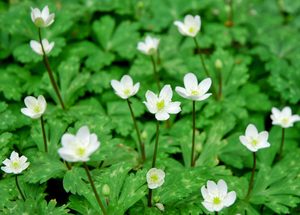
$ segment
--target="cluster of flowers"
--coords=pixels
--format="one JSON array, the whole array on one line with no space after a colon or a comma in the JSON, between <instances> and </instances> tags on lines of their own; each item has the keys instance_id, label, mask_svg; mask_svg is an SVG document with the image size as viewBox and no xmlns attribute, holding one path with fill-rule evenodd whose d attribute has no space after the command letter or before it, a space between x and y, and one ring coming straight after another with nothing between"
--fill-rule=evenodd
<instances>
[{"instance_id":1,"label":"cluster of flowers","mask_svg":"<svg viewBox=\"0 0 300 215\"><path fill-rule=\"evenodd\" d=\"M57 149L61 158L69 162L85 162L90 160L89 156L97 150L101 145L95 132L91 134L88 126L82 126L75 135L67 133L62 136L61 140L62 148ZM171 102L173 92L170 85L165 85L160 92L158 96L151 91L147 91L145 96L147 101L144 102L149 111L160 121L169 119L169 114L176 114L181 111L180 102ZM232 191L228 193L227 183L221 179L217 184L212 181L207 181L207 189L205 185L201 188L201 192L204 199L203 205L209 211L219 211L223 208L232 205L236 199L236 192ZM189 73L184 76L184 84L185 88L177 86L175 90L181 97L195 101L201 101L207 99L212 93L207 93L212 83L210 78L206 78L198 84L197 76L193 73ZM251 151L255 152L259 149L269 147L267 130L259 133L254 125L250 123L246 130L245 136L240 136L239 138L242 144L246 146ZM112 80L111 84L116 94L123 99L127 99L138 92L140 85L138 82L134 86L132 78L128 75L124 75L120 81ZM45 111L47 106L45 98L41 94L37 99L31 96L26 97L24 101L27 108L20 109L22 113L34 119L40 118ZM13 151L9 159L5 159L2 163L5 165L0 168L7 173L19 174L29 166L29 163L24 155L20 157L17 152ZM292 115L291 108L286 107L281 111L274 107L271 114L272 124L281 126L285 128L293 126L293 122L300 121L299 115ZM200 16L195 16L187 15L184 20L184 23L177 21L173 22L178 28L179 32L184 35L195 37L199 31L201 26ZM49 9L47 5L41 12L38 8L32 9L31 18L35 25L41 28L51 25L54 21L54 14L49 14ZM164 183L165 173L159 169L153 168L148 171L146 176L149 189L156 189ZM157 51L160 39L152 38L147 35L145 43L139 42L137 47L143 54L152 55ZM31 41L30 43L33 50L38 54L43 55L42 45L36 41ZM42 44L46 54L50 52L54 45L53 41L50 45L47 39L43 39ZM157 205L163 211L163 205L157 204Z\"/></svg>"}]
</instances>

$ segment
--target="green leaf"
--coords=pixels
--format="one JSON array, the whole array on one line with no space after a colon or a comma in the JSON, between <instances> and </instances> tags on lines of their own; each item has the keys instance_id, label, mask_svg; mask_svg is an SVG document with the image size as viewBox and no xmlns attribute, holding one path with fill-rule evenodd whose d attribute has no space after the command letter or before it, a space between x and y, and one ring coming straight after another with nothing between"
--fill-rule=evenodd
<instances>
[{"instance_id":1,"label":"green leaf","mask_svg":"<svg viewBox=\"0 0 300 215\"><path fill-rule=\"evenodd\" d=\"M77 194L82 195L83 195L85 189L87 189L87 186L86 184L82 179L88 180L85 178L87 178L85 170L83 168L79 167L72 166L71 170L68 170L65 174L63 178L63 186L66 192L70 192L73 194L79 193Z\"/></svg>"},{"instance_id":2,"label":"green leaf","mask_svg":"<svg viewBox=\"0 0 300 215\"><path fill-rule=\"evenodd\" d=\"M97 213L97 212L87 200L83 197L76 195L71 195L69 198L70 203L69 208L78 212L82 214L89 215L96 215Z\"/></svg>"},{"instance_id":3,"label":"green leaf","mask_svg":"<svg viewBox=\"0 0 300 215\"><path fill-rule=\"evenodd\" d=\"M17 119L16 120L16 116L14 116L10 110L6 110L8 106L5 102L0 102L0 116L2 120L1 119L0 125L0 129L4 130L8 128L10 126L14 125L14 123L15 123Z\"/></svg>"},{"instance_id":4,"label":"green leaf","mask_svg":"<svg viewBox=\"0 0 300 215\"><path fill-rule=\"evenodd\" d=\"M63 174L67 169L65 164L59 160L56 159L47 153L43 152L39 152L34 156L30 157L28 160L30 161L30 165L28 169L28 172L25 177L25 181L29 182L30 183L35 183L39 182L41 184L47 181L51 178L58 178L56 177L62 178Z\"/></svg>"}]
</instances>

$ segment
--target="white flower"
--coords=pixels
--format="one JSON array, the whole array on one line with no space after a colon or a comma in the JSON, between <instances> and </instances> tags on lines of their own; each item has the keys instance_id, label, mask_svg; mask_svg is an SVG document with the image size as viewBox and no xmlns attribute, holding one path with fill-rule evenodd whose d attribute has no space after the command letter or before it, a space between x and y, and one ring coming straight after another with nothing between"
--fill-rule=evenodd
<instances>
[{"instance_id":1,"label":"white flower","mask_svg":"<svg viewBox=\"0 0 300 215\"><path fill-rule=\"evenodd\" d=\"M19 158L19 154L17 152L13 151L10 156L10 160L6 158L2 163L7 166L2 166L1 168L4 172L8 173L12 173L16 174L20 173L24 170L29 166L30 162L25 162L27 161L27 157L24 156L24 155Z\"/></svg>"},{"instance_id":2,"label":"white flower","mask_svg":"<svg viewBox=\"0 0 300 215\"><path fill-rule=\"evenodd\" d=\"M43 55L42 47L40 43L34 40L31 40L30 43L30 45L34 52L35 52L40 55ZM43 39L42 42L45 53L46 54L47 54L51 51L54 46L55 43L53 42L52 41L49 45L49 43L47 39Z\"/></svg>"},{"instance_id":3,"label":"white flower","mask_svg":"<svg viewBox=\"0 0 300 215\"><path fill-rule=\"evenodd\" d=\"M147 90L146 95L147 102L143 102L151 113L155 114L156 119L159 120L166 120L170 117L168 113L174 114L178 114L181 110L180 106L180 102L171 102L171 99L173 95L173 93L170 85L165 85L161 91L159 95L159 97L151 91Z\"/></svg>"},{"instance_id":4,"label":"white flower","mask_svg":"<svg viewBox=\"0 0 300 215\"><path fill-rule=\"evenodd\" d=\"M39 95L37 100L36 98L31 96L27 96L24 100L24 102L27 108L22 108L21 111L24 115L28 116L34 119L37 118L38 118L45 112L47 105L45 98L41 95Z\"/></svg>"},{"instance_id":5,"label":"white flower","mask_svg":"<svg viewBox=\"0 0 300 215\"><path fill-rule=\"evenodd\" d=\"M200 82L199 86L198 83L197 78L193 73L189 73L184 76L184 82L185 88L181 87L176 87L175 90L179 95L185 98L197 101L201 101L207 99L213 93L206 93L209 89L212 83L211 79L209 78L207 78Z\"/></svg>"},{"instance_id":6,"label":"white flower","mask_svg":"<svg viewBox=\"0 0 300 215\"><path fill-rule=\"evenodd\" d=\"M180 21L176 21L175 20L174 25L178 26L178 31L183 35L188 36L195 37L199 31L201 27L201 20L199 15L197 15L194 17L191 15L186 15L184 19L184 23L183 23Z\"/></svg>"},{"instance_id":7,"label":"white flower","mask_svg":"<svg viewBox=\"0 0 300 215\"><path fill-rule=\"evenodd\" d=\"M160 203L156 203L155 205L160 211L164 212L164 205Z\"/></svg>"},{"instance_id":8,"label":"white flower","mask_svg":"<svg viewBox=\"0 0 300 215\"><path fill-rule=\"evenodd\" d=\"M147 181L149 189L155 189L160 186L164 183L165 174L162 170L154 168L150 169L147 173Z\"/></svg>"},{"instance_id":9,"label":"white flower","mask_svg":"<svg viewBox=\"0 0 300 215\"><path fill-rule=\"evenodd\" d=\"M111 81L111 85L115 91L115 93L119 96L124 99L126 99L130 97L135 95L138 92L140 85L139 81L138 83L136 83L133 87L133 81L131 77L127 75L124 75L121 79L121 81L113 80Z\"/></svg>"},{"instance_id":10,"label":"white flower","mask_svg":"<svg viewBox=\"0 0 300 215\"><path fill-rule=\"evenodd\" d=\"M160 40L161 39L153 38L152 37L148 35L145 40L145 44L144 42L139 42L137 48L138 50L147 55L151 55L155 54L158 48L158 47Z\"/></svg>"},{"instance_id":11,"label":"white flower","mask_svg":"<svg viewBox=\"0 0 300 215\"><path fill-rule=\"evenodd\" d=\"M249 124L246 129L246 136L240 136L239 138L242 144L246 146L247 148L253 152L255 152L259 149L264 148L266 148L270 146L270 143L267 142L268 138L268 133L267 131L263 131L258 134L257 128L252 124Z\"/></svg>"},{"instance_id":12,"label":"white flower","mask_svg":"<svg viewBox=\"0 0 300 215\"><path fill-rule=\"evenodd\" d=\"M284 128L291 127L292 127L294 122L300 121L300 116L298 115L292 115L292 111L290 107L284 107L282 111L280 112L278 108L273 107L272 110L272 115L270 116L272 120L272 124L275 125L279 125Z\"/></svg>"},{"instance_id":13,"label":"white flower","mask_svg":"<svg viewBox=\"0 0 300 215\"><path fill-rule=\"evenodd\" d=\"M207 184L207 188L206 190L205 185L201 188L201 192L204 199L204 203L203 201L202 203L207 210L211 212L215 211L219 211L224 207L228 207L232 205L235 202L236 198L236 192L234 191L227 193L228 190L226 182L224 180L220 179L217 184L217 186L215 182L211 181L208 180Z\"/></svg>"},{"instance_id":14,"label":"white flower","mask_svg":"<svg viewBox=\"0 0 300 215\"><path fill-rule=\"evenodd\" d=\"M54 22L54 18L55 14L53 13L49 15L49 9L47 5L43 8L42 13L38 8L34 8L34 10L31 6L31 18L33 22L34 22L37 27L42 28L46 27L50 25Z\"/></svg>"},{"instance_id":15,"label":"white flower","mask_svg":"<svg viewBox=\"0 0 300 215\"><path fill-rule=\"evenodd\" d=\"M82 126L77 132L76 136L72 134L67 133L62 136L61 141L63 147L58 149L58 152L60 156L61 157L65 160L71 162L83 161L87 161L91 158L88 157L99 148L100 144L97 135L93 133L91 135L88 126Z\"/></svg>"}]
</instances>

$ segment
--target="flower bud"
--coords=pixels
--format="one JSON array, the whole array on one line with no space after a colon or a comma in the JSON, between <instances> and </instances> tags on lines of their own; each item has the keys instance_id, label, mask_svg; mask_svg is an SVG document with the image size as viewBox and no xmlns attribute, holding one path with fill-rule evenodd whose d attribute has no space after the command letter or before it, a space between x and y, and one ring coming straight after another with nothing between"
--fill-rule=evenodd
<instances>
[{"instance_id":1,"label":"flower bud","mask_svg":"<svg viewBox=\"0 0 300 215\"><path fill-rule=\"evenodd\" d=\"M146 140L148 138L148 134L147 131L144 130L141 135L142 140Z\"/></svg>"},{"instance_id":2,"label":"flower bud","mask_svg":"<svg viewBox=\"0 0 300 215\"><path fill-rule=\"evenodd\" d=\"M102 189L102 192L105 197L110 195L110 189L108 185L106 184L105 184Z\"/></svg>"},{"instance_id":3,"label":"flower bud","mask_svg":"<svg viewBox=\"0 0 300 215\"><path fill-rule=\"evenodd\" d=\"M231 11L231 7L229 5L225 5L224 8L224 9L226 13L230 13Z\"/></svg>"},{"instance_id":4,"label":"flower bud","mask_svg":"<svg viewBox=\"0 0 300 215\"><path fill-rule=\"evenodd\" d=\"M216 59L215 64L215 66L217 70L221 70L223 67L222 61L220 59Z\"/></svg>"},{"instance_id":5,"label":"flower bud","mask_svg":"<svg viewBox=\"0 0 300 215\"><path fill-rule=\"evenodd\" d=\"M137 4L137 8L139 9L143 9L144 5L145 4L141 1L140 0Z\"/></svg>"},{"instance_id":6,"label":"flower bud","mask_svg":"<svg viewBox=\"0 0 300 215\"><path fill-rule=\"evenodd\" d=\"M164 212L164 208L163 204L159 203L156 203L155 205L160 211Z\"/></svg>"},{"instance_id":7,"label":"flower bud","mask_svg":"<svg viewBox=\"0 0 300 215\"><path fill-rule=\"evenodd\" d=\"M155 196L154 198L153 196L153 201L157 203L160 199L160 196Z\"/></svg>"},{"instance_id":8,"label":"flower bud","mask_svg":"<svg viewBox=\"0 0 300 215\"><path fill-rule=\"evenodd\" d=\"M198 153L201 153L202 149L202 144L201 143L197 143L195 147L195 151Z\"/></svg>"}]
</instances>

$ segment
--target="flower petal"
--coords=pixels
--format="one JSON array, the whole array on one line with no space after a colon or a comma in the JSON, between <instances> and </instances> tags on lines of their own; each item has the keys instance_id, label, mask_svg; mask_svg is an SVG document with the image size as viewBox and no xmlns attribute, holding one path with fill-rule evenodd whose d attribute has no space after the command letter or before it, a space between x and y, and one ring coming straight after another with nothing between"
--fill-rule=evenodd
<instances>
[{"instance_id":1,"label":"flower petal","mask_svg":"<svg viewBox=\"0 0 300 215\"><path fill-rule=\"evenodd\" d=\"M37 103L37 99L35 97L31 96L27 96L24 100L24 102L26 106L26 107L30 109L31 106Z\"/></svg>"},{"instance_id":2,"label":"flower petal","mask_svg":"<svg viewBox=\"0 0 300 215\"><path fill-rule=\"evenodd\" d=\"M207 190L209 194L209 195L214 196L216 195L214 194L218 192L218 188L215 182L213 181L208 180L207 183Z\"/></svg>"},{"instance_id":3,"label":"flower petal","mask_svg":"<svg viewBox=\"0 0 300 215\"><path fill-rule=\"evenodd\" d=\"M226 182L224 180L220 179L218 182L217 186L220 194L222 197L226 196L228 190Z\"/></svg>"},{"instance_id":4,"label":"flower petal","mask_svg":"<svg viewBox=\"0 0 300 215\"><path fill-rule=\"evenodd\" d=\"M45 21L44 26L45 27L46 27L52 24L54 21L55 14L53 13L51 14L50 15Z\"/></svg>"},{"instance_id":5,"label":"flower petal","mask_svg":"<svg viewBox=\"0 0 300 215\"><path fill-rule=\"evenodd\" d=\"M209 197L207 189L206 190L205 185L203 185L201 189L201 193L204 199L208 199Z\"/></svg>"},{"instance_id":6,"label":"flower petal","mask_svg":"<svg viewBox=\"0 0 300 215\"><path fill-rule=\"evenodd\" d=\"M249 124L246 129L246 136L247 138L252 137L256 137L258 134L257 128L252 124Z\"/></svg>"},{"instance_id":7,"label":"flower petal","mask_svg":"<svg viewBox=\"0 0 300 215\"><path fill-rule=\"evenodd\" d=\"M166 112L164 111L158 111L155 115L156 119L160 121L163 121L169 119L170 115Z\"/></svg>"},{"instance_id":8,"label":"flower petal","mask_svg":"<svg viewBox=\"0 0 300 215\"><path fill-rule=\"evenodd\" d=\"M206 202L201 202L202 204L208 211L213 212L214 212L214 207L212 203Z\"/></svg>"},{"instance_id":9,"label":"flower petal","mask_svg":"<svg viewBox=\"0 0 300 215\"><path fill-rule=\"evenodd\" d=\"M179 107L181 103L182 102L171 102L168 107L168 108L167 112L172 114L176 114L180 112L181 110L181 108Z\"/></svg>"},{"instance_id":10,"label":"flower petal","mask_svg":"<svg viewBox=\"0 0 300 215\"><path fill-rule=\"evenodd\" d=\"M274 115L275 118L278 118L281 114L280 110L274 107L271 109L273 115ZM272 114L271 117L272 119Z\"/></svg>"},{"instance_id":11,"label":"flower petal","mask_svg":"<svg viewBox=\"0 0 300 215\"><path fill-rule=\"evenodd\" d=\"M41 13L41 17L42 17L44 21L49 17L49 9L47 4L43 9Z\"/></svg>"},{"instance_id":12,"label":"flower petal","mask_svg":"<svg viewBox=\"0 0 300 215\"><path fill-rule=\"evenodd\" d=\"M231 191L231 193L230 191L224 199L223 202L226 207L229 207L230 206L235 202L236 198L236 193L235 191Z\"/></svg>"},{"instance_id":13,"label":"flower petal","mask_svg":"<svg viewBox=\"0 0 300 215\"><path fill-rule=\"evenodd\" d=\"M31 109L27 108L21 108L21 112L25 115L31 117L34 115Z\"/></svg>"},{"instance_id":14,"label":"flower petal","mask_svg":"<svg viewBox=\"0 0 300 215\"><path fill-rule=\"evenodd\" d=\"M269 136L267 131L263 131L261 132L260 132L258 136L259 136L259 141L262 142L267 142L268 138L268 136Z\"/></svg>"},{"instance_id":15,"label":"flower petal","mask_svg":"<svg viewBox=\"0 0 300 215\"><path fill-rule=\"evenodd\" d=\"M155 106L150 103L144 101L143 103L145 104L150 113L155 114L158 110L157 106Z\"/></svg>"},{"instance_id":16,"label":"flower petal","mask_svg":"<svg viewBox=\"0 0 300 215\"><path fill-rule=\"evenodd\" d=\"M135 95L138 91L140 87L140 83L139 82L137 83L133 86L133 91L132 96Z\"/></svg>"},{"instance_id":17,"label":"flower petal","mask_svg":"<svg viewBox=\"0 0 300 215\"><path fill-rule=\"evenodd\" d=\"M189 95L186 89L182 87L178 87L178 85L175 89L175 90L181 97L186 98L189 96Z\"/></svg>"},{"instance_id":18,"label":"flower petal","mask_svg":"<svg viewBox=\"0 0 300 215\"><path fill-rule=\"evenodd\" d=\"M85 143L86 144L88 144L90 141L90 132L88 126L83 126L80 128L79 129L76 134L76 139L81 141Z\"/></svg>"},{"instance_id":19,"label":"flower petal","mask_svg":"<svg viewBox=\"0 0 300 215\"><path fill-rule=\"evenodd\" d=\"M19 154L17 152L13 151L10 156L10 160L13 161L17 159L19 159Z\"/></svg>"},{"instance_id":20,"label":"flower petal","mask_svg":"<svg viewBox=\"0 0 300 215\"><path fill-rule=\"evenodd\" d=\"M75 135L67 133L63 135L61 139L61 143L63 147L69 148L70 147L74 144L76 140Z\"/></svg>"},{"instance_id":21,"label":"flower petal","mask_svg":"<svg viewBox=\"0 0 300 215\"><path fill-rule=\"evenodd\" d=\"M196 75L192 73L189 73L185 75L184 78L184 85L186 89L193 88L197 88L198 83Z\"/></svg>"},{"instance_id":22,"label":"flower petal","mask_svg":"<svg viewBox=\"0 0 300 215\"><path fill-rule=\"evenodd\" d=\"M111 85L116 92L120 92L123 91L123 85L118 81L113 79L112 81L111 79Z\"/></svg>"},{"instance_id":23,"label":"flower petal","mask_svg":"<svg viewBox=\"0 0 300 215\"><path fill-rule=\"evenodd\" d=\"M159 95L160 100L161 99L165 99L165 101L171 101L173 94L173 92L170 85L165 85L162 89Z\"/></svg>"},{"instance_id":24,"label":"flower petal","mask_svg":"<svg viewBox=\"0 0 300 215\"><path fill-rule=\"evenodd\" d=\"M210 78L205 78L207 79L202 80L198 86L199 88L203 90L203 94L204 94L208 91L211 86L212 82Z\"/></svg>"},{"instance_id":25,"label":"flower petal","mask_svg":"<svg viewBox=\"0 0 300 215\"><path fill-rule=\"evenodd\" d=\"M292 115L292 111L290 107L284 107L282 111L281 112L282 115L287 116L291 116Z\"/></svg>"},{"instance_id":26,"label":"flower petal","mask_svg":"<svg viewBox=\"0 0 300 215\"><path fill-rule=\"evenodd\" d=\"M120 81L123 86L125 86L126 89L126 86L131 87L133 86L133 81L131 77L127 75L124 75L121 79L121 81Z\"/></svg>"},{"instance_id":27,"label":"flower petal","mask_svg":"<svg viewBox=\"0 0 300 215\"><path fill-rule=\"evenodd\" d=\"M175 21L174 24L175 25L178 27L178 31L183 35L187 35L187 33L186 26L180 21Z\"/></svg>"},{"instance_id":28,"label":"flower petal","mask_svg":"<svg viewBox=\"0 0 300 215\"><path fill-rule=\"evenodd\" d=\"M145 94L148 103L150 103L152 105L156 106L156 104L158 100L158 99L157 95L153 93L154 92L148 90L146 93L146 96Z\"/></svg>"},{"instance_id":29,"label":"flower petal","mask_svg":"<svg viewBox=\"0 0 300 215\"><path fill-rule=\"evenodd\" d=\"M202 95L204 96L198 97L195 99L193 100L198 101L202 101L206 99L212 95L212 93L208 93L206 94Z\"/></svg>"}]
</instances>

